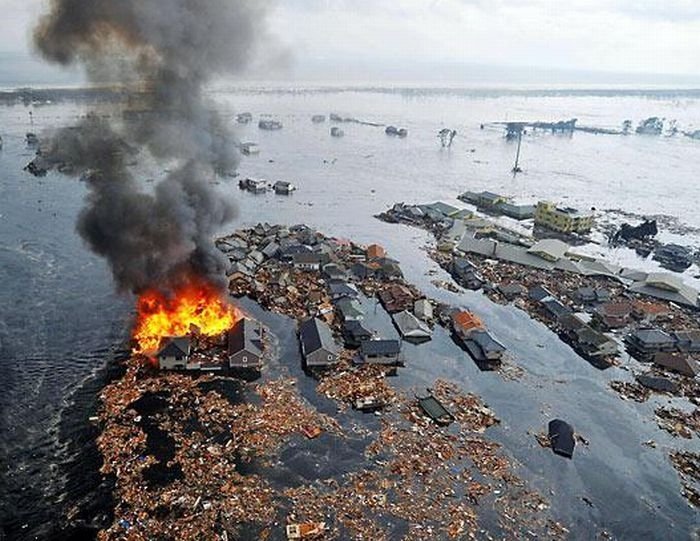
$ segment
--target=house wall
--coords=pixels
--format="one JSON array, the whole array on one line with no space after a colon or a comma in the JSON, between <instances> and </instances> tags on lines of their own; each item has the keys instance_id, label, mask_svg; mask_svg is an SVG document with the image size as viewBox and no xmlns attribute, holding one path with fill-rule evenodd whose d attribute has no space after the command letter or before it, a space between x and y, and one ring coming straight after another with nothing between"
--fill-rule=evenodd
<instances>
[{"instance_id":1,"label":"house wall","mask_svg":"<svg viewBox=\"0 0 700 541\"><path fill-rule=\"evenodd\" d=\"M165 370L181 369L185 369L187 365L187 357L178 357L170 356L168 357L159 357L159 368Z\"/></svg>"},{"instance_id":2,"label":"house wall","mask_svg":"<svg viewBox=\"0 0 700 541\"><path fill-rule=\"evenodd\" d=\"M305 352L305 358L307 366L325 366L336 363L338 359L337 355L324 349L320 349L313 352L306 354Z\"/></svg>"},{"instance_id":3,"label":"house wall","mask_svg":"<svg viewBox=\"0 0 700 541\"><path fill-rule=\"evenodd\" d=\"M388 355L390 356L383 355L371 356L363 355L362 358L363 362L370 364L396 364L398 360L398 355Z\"/></svg>"},{"instance_id":4,"label":"house wall","mask_svg":"<svg viewBox=\"0 0 700 541\"><path fill-rule=\"evenodd\" d=\"M243 350L234 354L229 357L229 365L232 367L238 367L242 368L251 367L258 367L262 365L262 361L260 357L253 353Z\"/></svg>"},{"instance_id":5,"label":"house wall","mask_svg":"<svg viewBox=\"0 0 700 541\"><path fill-rule=\"evenodd\" d=\"M556 231L567 233L574 232L585 232L591 230L593 223L593 216L574 216L558 211L554 205L543 203L539 203L536 208L535 213L535 223Z\"/></svg>"}]
</instances>

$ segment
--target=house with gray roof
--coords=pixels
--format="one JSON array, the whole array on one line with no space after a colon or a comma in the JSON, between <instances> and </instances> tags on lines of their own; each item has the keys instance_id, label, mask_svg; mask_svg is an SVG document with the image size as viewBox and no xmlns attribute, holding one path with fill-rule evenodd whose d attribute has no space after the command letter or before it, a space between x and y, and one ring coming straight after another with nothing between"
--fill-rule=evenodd
<instances>
[{"instance_id":1,"label":"house with gray roof","mask_svg":"<svg viewBox=\"0 0 700 541\"><path fill-rule=\"evenodd\" d=\"M247 318L241 318L228 333L228 346L229 366L232 368L258 368L262 366L263 348L263 341L262 343L263 331L261 325Z\"/></svg>"},{"instance_id":2,"label":"house with gray roof","mask_svg":"<svg viewBox=\"0 0 700 541\"><path fill-rule=\"evenodd\" d=\"M364 312L359 302L355 299L343 297L336 300L334 304L337 310L344 321L348 321L353 320L358 321L364 319Z\"/></svg>"},{"instance_id":3,"label":"house with gray roof","mask_svg":"<svg viewBox=\"0 0 700 541\"><path fill-rule=\"evenodd\" d=\"M649 329L638 329L628 335L625 339L631 354L640 360L647 361L654 355L661 352L670 352L676 350L676 340L661 329L651 328Z\"/></svg>"},{"instance_id":4,"label":"house with gray roof","mask_svg":"<svg viewBox=\"0 0 700 541\"><path fill-rule=\"evenodd\" d=\"M326 254L311 252L295 253L292 257L293 266L297 269L311 271L320 271L322 265L328 262L328 258Z\"/></svg>"},{"instance_id":5,"label":"house with gray roof","mask_svg":"<svg viewBox=\"0 0 700 541\"><path fill-rule=\"evenodd\" d=\"M698 307L698 298L699 294L697 290L683 282L681 278L667 273L650 273L641 281L635 282L628 287L630 291L641 294L687 306Z\"/></svg>"},{"instance_id":6,"label":"house with gray roof","mask_svg":"<svg viewBox=\"0 0 700 541\"><path fill-rule=\"evenodd\" d=\"M328 289L332 300L340 299L345 297L355 299L359 297L359 292L356 286L350 283L340 280L332 280L328 285Z\"/></svg>"},{"instance_id":7,"label":"house with gray roof","mask_svg":"<svg viewBox=\"0 0 700 541\"><path fill-rule=\"evenodd\" d=\"M302 354L307 367L321 367L333 365L338 361L338 348L333 337L331 330L326 323L316 318L312 318L303 322L299 328L299 335Z\"/></svg>"},{"instance_id":8,"label":"house with gray roof","mask_svg":"<svg viewBox=\"0 0 700 541\"><path fill-rule=\"evenodd\" d=\"M427 215L436 215L441 219L449 217L460 210L459 208L453 206L443 202L438 201L433 203L420 205L419 204L419 208Z\"/></svg>"},{"instance_id":9,"label":"house with gray roof","mask_svg":"<svg viewBox=\"0 0 700 541\"><path fill-rule=\"evenodd\" d=\"M401 348L401 344L399 340L391 340L381 339L379 340L366 340L360 343L359 357L358 362L368 364L395 365L399 363L399 359Z\"/></svg>"},{"instance_id":10,"label":"house with gray roof","mask_svg":"<svg viewBox=\"0 0 700 541\"><path fill-rule=\"evenodd\" d=\"M476 330L470 333L469 337L463 340L463 344L469 353L478 364L483 368L489 368L499 363L506 349L503 345L494 338L485 330Z\"/></svg>"},{"instance_id":11,"label":"house with gray roof","mask_svg":"<svg viewBox=\"0 0 700 541\"><path fill-rule=\"evenodd\" d=\"M159 350L156 354L160 369L165 370L184 369L188 368L189 359L191 354L191 341L189 337L184 336L182 337L170 337L164 338L161 342L161 346Z\"/></svg>"},{"instance_id":12,"label":"house with gray roof","mask_svg":"<svg viewBox=\"0 0 700 541\"><path fill-rule=\"evenodd\" d=\"M675 339L679 350L685 352L700 352L700 330L683 330L681 331L677 331L672 333L673 338Z\"/></svg>"},{"instance_id":13,"label":"house with gray roof","mask_svg":"<svg viewBox=\"0 0 700 541\"><path fill-rule=\"evenodd\" d=\"M402 338L408 341L413 341L418 342L430 340L432 336L432 332L429 326L419 319L413 314L406 310L405 310L392 315L392 319Z\"/></svg>"}]
</instances>

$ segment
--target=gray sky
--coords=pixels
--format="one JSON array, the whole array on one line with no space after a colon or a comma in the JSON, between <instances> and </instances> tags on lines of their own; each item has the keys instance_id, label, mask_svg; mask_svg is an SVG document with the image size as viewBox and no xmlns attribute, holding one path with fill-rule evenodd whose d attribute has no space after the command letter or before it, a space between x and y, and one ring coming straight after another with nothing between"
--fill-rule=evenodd
<instances>
[{"instance_id":1,"label":"gray sky","mask_svg":"<svg viewBox=\"0 0 700 541\"><path fill-rule=\"evenodd\" d=\"M596 71L674 74L700 77L700 0L280 0L270 19L270 30L289 51L294 69L303 71L305 67L325 64L366 66L446 64L472 64ZM42 10L43 0L0 0L0 12L3 17L0 52L28 52L31 25Z\"/></svg>"}]
</instances>

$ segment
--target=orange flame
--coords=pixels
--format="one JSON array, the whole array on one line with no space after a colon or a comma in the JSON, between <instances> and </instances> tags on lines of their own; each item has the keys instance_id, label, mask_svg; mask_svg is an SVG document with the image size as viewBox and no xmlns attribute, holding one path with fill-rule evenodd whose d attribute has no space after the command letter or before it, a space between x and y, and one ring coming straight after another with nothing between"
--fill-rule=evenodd
<instances>
[{"instance_id":1,"label":"orange flame","mask_svg":"<svg viewBox=\"0 0 700 541\"><path fill-rule=\"evenodd\" d=\"M209 283L201 279L195 278L178 287L169 295L155 289L147 290L139 296L137 303L138 314L133 334L135 342L134 353L152 354L157 351L163 338L174 336L183 336L192 332L194 325L199 334L211 337L219 335L231 328L238 318L235 308L222 296L221 292Z\"/></svg>"}]
</instances>

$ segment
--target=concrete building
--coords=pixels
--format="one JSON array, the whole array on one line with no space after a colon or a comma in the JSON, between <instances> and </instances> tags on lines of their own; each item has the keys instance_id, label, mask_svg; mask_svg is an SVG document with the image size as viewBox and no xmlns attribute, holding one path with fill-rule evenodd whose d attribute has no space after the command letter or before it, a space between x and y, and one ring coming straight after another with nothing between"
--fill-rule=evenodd
<instances>
[{"instance_id":1,"label":"concrete building","mask_svg":"<svg viewBox=\"0 0 700 541\"><path fill-rule=\"evenodd\" d=\"M535 225L541 226L556 231L564 233L585 233L590 231L593 225L593 217L592 213L583 213L574 208L566 207L559 207L553 203L545 201L539 201L535 210Z\"/></svg>"}]
</instances>

